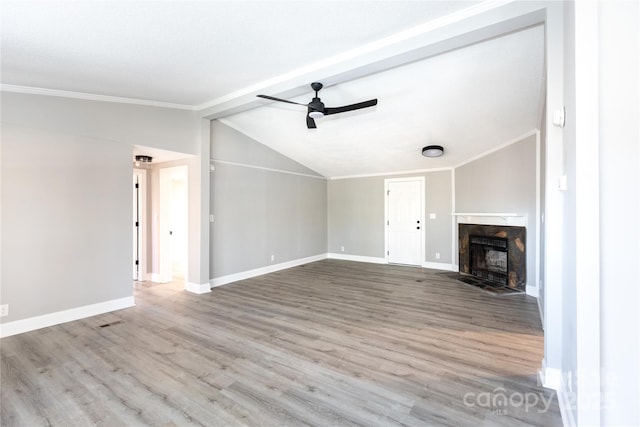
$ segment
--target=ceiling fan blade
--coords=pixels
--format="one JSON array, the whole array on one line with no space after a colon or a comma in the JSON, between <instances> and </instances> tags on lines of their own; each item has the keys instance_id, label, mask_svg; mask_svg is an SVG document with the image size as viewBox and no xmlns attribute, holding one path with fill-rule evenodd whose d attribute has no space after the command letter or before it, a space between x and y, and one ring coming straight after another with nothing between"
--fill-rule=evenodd
<instances>
[{"instance_id":1,"label":"ceiling fan blade","mask_svg":"<svg viewBox=\"0 0 640 427\"><path fill-rule=\"evenodd\" d=\"M370 100L354 104L338 107L329 107L325 108L324 114L327 115L335 114L370 107L377 105L377 99Z\"/></svg>"},{"instance_id":2,"label":"ceiling fan blade","mask_svg":"<svg viewBox=\"0 0 640 427\"><path fill-rule=\"evenodd\" d=\"M260 94L255 96L270 100L288 103L298 105L307 106L307 104L303 104L296 102L291 101L270 96L266 95L262 95Z\"/></svg>"},{"instance_id":3,"label":"ceiling fan blade","mask_svg":"<svg viewBox=\"0 0 640 427\"><path fill-rule=\"evenodd\" d=\"M308 115L308 114L311 110L309 109L306 117L306 121L308 129L316 129L317 127L315 123L315 120Z\"/></svg>"}]
</instances>

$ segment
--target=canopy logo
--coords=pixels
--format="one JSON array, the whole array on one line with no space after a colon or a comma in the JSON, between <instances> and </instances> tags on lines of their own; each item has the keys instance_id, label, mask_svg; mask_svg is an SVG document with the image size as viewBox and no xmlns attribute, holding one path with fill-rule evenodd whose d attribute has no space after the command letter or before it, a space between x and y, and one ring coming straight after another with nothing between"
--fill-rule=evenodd
<instances>
[{"instance_id":1,"label":"canopy logo","mask_svg":"<svg viewBox=\"0 0 640 427\"><path fill-rule=\"evenodd\" d=\"M494 414L501 415L507 415L509 408L515 408L524 407L525 412L535 410L539 413L545 413L548 411L554 396L553 394L546 396L541 392L536 393L532 392L521 393L517 392L508 393L506 389L499 387L490 392L484 392L478 393L470 392L465 394L463 398L464 405L470 407L479 407L491 409Z\"/></svg>"}]
</instances>

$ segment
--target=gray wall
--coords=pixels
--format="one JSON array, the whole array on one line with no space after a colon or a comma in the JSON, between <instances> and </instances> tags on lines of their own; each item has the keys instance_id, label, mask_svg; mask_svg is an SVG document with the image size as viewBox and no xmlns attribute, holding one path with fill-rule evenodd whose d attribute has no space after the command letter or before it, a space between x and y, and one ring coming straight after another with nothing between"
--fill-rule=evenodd
<instances>
[{"instance_id":1,"label":"gray wall","mask_svg":"<svg viewBox=\"0 0 640 427\"><path fill-rule=\"evenodd\" d=\"M527 284L535 287L536 221L536 136L532 135L518 142L455 169L455 200L457 212L486 213L514 213L527 215L528 220L527 231Z\"/></svg>"},{"instance_id":2,"label":"gray wall","mask_svg":"<svg viewBox=\"0 0 640 427\"><path fill-rule=\"evenodd\" d=\"M211 153L215 170L211 175L211 211L215 216L210 238L211 248L210 277L216 278L284 262L326 253L327 241L327 183L323 177L218 121L213 121L211 125ZM271 261L272 254L276 260Z\"/></svg>"},{"instance_id":3,"label":"gray wall","mask_svg":"<svg viewBox=\"0 0 640 427\"><path fill-rule=\"evenodd\" d=\"M518 142L459 167L455 169L456 193L456 212L512 212L529 214L529 222L535 221L536 193L536 136L532 135Z\"/></svg>"},{"instance_id":4,"label":"gray wall","mask_svg":"<svg viewBox=\"0 0 640 427\"><path fill-rule=\"evenodd\" d=\"M328 253L384 258L385 231L384 204L385 179L403 177L401 175L384 176L330 180L328 186L328 220L329 226ZM451 172L447 170L415 174L410 174L405 176L425 176L425 210L426 214L425 249L425 261L430 262L451 263ZM430 221L428 213L436 213L436 219ZM435 252L440 252L441 258L435 259ZM343 245L345 250L341 251Z\"/></svg>"},{"instance_id":5,"label":"gray wall","mask_svg":"<svg viewBox=\"0 0 640 427\"><path fill-rule=\"evenodd\" d=\"M2 92L2 122L26 127L120 142L132 145L140 145L197 155L200 151L200 118L195 112L129 104L74 99L50 96Z\"/></svg>"},{"instance_id":6,"label":"gray wall","mask_svg":"<svg viewBox=\"0 0 640 427\"><path fill-rule=\"evenodd\" d=\"M367 178L332 180L328 182L328 252L371 257L384 257L384 179L379 177ZM343 245L345 252L340 252Z\"/></svg>"},{"instance_id":7,"label":"gray wall","mask_svg":"<svg viewBox=\"0 0 640 427\"><path fill-rule=\"evenodd\" d=\"M124 104L2 92L1 225L2 269L0 273L2 288L0 298L2 304L9 304L9 316L0 319L3 323L132 296L132 193L132 144L198 154L202 136L201 121L194 112Z\"/></svg>"},{"instance_id":8,"label":"gray wall","mask_svg":"<svg viewBox=\"0 0 640 427\"><path fill-rule=\"evenodd\" d=\"M426 193L425 218L426 233L425 256L425 261L453 264L457 263L457 253L455 258L452 258L452 225L454 221L451 215L453 210L452 201L452 171L439 171L426 174L425 189ZM430 213L436 213L436 219L430 219ZM440 260L435 257L436 251L440 253Z\"/></svg>"},{"instance_id":9,"label":"gray wall","mask_svg":"<svg viewBox=\"0 0 640 427\"><path fill-rule=\"evenodd\" d=\"M5 124L2 128L2 295L2 304L9 304L9 316L3 318L2 322L22 319L86 305L132 296L131 263L132 256L131 233L132 218L131 169L132 148L127 145L104 140L17 127Z\"/></svg>"}]
</instances>

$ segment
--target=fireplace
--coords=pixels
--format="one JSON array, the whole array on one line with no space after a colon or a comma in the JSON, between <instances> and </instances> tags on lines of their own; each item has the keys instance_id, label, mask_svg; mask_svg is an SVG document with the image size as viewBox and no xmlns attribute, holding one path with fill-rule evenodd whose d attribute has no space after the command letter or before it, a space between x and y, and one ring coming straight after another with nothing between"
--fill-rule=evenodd
<instances>
[{"instance_id":1,"label":"fireplace","mask_svg":"<svg viewBox=\"0 0 640 427\"><path fill-rule=\"evenodd\" d=\"M459 235L459 272L465 274L474 276L493 286L500 286L524 292L526 288L526 227L516 226L488 225L460 223L458 227Z\"/></svg>"}]
</instances>

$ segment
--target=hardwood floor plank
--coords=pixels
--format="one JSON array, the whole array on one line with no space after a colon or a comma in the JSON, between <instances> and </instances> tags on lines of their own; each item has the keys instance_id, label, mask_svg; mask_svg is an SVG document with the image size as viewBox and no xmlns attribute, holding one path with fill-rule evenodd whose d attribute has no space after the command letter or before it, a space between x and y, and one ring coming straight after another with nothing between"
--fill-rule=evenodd
<instances>
[{"instance_id":1,"label":"hardwood floor plank","mask_svg":"<svg viewBox=\"0 0 640 427\"><path fill-rule=\"evenodd\" d=\"M135 307L2 339L0 343L1 370L0 423L4 426L198 426L381 426L562 425L555 393L537 386L536 373L543 355L543 337L535 299L524 295L495 297L451 279L437 271L419 268L324 260L215 288L211 294L197 295L184 292L182 284L135 283Z\"/></svg>"}]
</instances>

